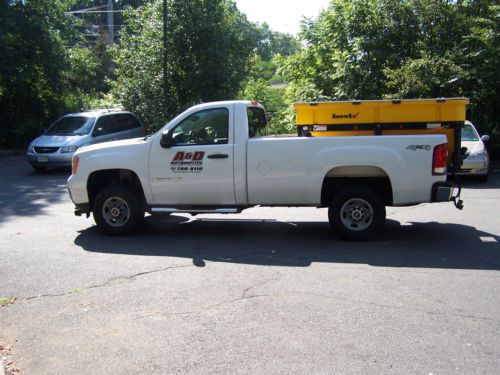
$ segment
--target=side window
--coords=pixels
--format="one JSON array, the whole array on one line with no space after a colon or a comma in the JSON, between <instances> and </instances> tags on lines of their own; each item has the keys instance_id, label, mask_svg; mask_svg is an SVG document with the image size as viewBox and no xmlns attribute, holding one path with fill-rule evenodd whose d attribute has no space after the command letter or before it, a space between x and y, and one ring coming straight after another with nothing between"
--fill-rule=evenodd
<instances>
[{"instance_id":1,"label":"side window","mask_svg":"<svg viewBox=\"0 0 500 375\"><path fill-rule=\"evenodd\" d=\"M116 115L109 115L105 116L99 117L97 123L94 130L94 135L101 136L110 134L116 132Z\"/></svg>"},{"instance_id":2,"label":"side window","mask_svg":"<svg viewBox=\"0 0 500 375\"><path fill-rule=\"evenodd\" d=\"M267 135L267 120L265 112L262 108L256 107L248 107L247 110L248 123L249 137L250 138Z\"/></svg>"},{"instance_id":3,"label":"side window","mask_svg":"<svg viewBox=\"0 0 500 375\"><path fill-rule=\"evenodd\" d=\"M229 118L229 111L225 108L218 108L216 109L210 109L197 112L184 119L181 123L174 128L172 138L174 145L198 145L221 144L228 144Z\"/></svg>"},{"instance_id":4,"label":"side window","mask_svg":"<svg viewBox=\"0 0 500 375\"><path fill-rule=\"evenodd\" d=\"M115 131L118 132L129 130L140 127L140 123L139 122L133 115L124 113L125 114L119 114L115 115L116 120L116 124Z\"/></svg>"}]
</instances>

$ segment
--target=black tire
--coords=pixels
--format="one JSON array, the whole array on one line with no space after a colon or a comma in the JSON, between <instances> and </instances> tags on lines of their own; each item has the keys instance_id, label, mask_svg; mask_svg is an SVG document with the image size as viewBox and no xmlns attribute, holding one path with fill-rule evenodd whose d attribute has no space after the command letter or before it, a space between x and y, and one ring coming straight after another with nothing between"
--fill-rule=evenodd
<instances>
[{"instance_id":1,"label":"black tire","mask_svg":"<svg viewBox=\"0 0 500 375\"><path fill-rule=\"evenodd\" d=\"M476 180L479 182L487 182L488 180L489 174L483 174L485 175L480 175L476 176Z\"/></svg>"},{"instance_id":2,"label":"black tire","mask_svg":"<svg viewBox=\"0 0 500 375\"><path fill-rule=\"evenodd\" d=\"M126 188L116 186L112 186L104 189L98 194L94 201L93 208L93 213L94 219L99 229L105 233L111 235L123 235L130 234L139 227L144 217L145 212L143 202L134 196L133 192Z\"/></svg>"},{"instance_id":3,"label":"black tire","mask_svg":"<svg viewBox=\"0 0 500 375\"><path fill-rule=\"evenodd\" d=\"M365 240L371 237L382 229L385 221L386 212L384 203L379 195L372 190L362 186L353 186L342 189L335 195L329 207L328 215L330 224L337 235L342 239L358 241Z\"/></svg>"},{"instance_id":4,"label":"black tire","mask_svg":"<svg viewBox=\"0 0 500 375\"><path fill-rule=\"evenodd\" d=\"M47 171L48 167L46 166L42 166L32 165L33 169L37 172L42 173Z\"/></svg>"}]
</instances>

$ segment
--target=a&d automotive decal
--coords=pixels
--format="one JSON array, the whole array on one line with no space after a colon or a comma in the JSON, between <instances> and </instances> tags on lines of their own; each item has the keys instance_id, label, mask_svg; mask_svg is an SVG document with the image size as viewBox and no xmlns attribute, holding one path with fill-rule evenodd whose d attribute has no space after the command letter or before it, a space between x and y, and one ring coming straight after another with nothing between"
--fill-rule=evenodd
<instances>
[{"instance_id":1,"label":"a&d automotive decal","mask_svg":"<svg viewBox=\"0 0 500 375\"><path fill-rule=\"evenodd\" d=\"M199 173L203 171L203 159L205 154L206 153L202 151L190 152L178 151L170 163L170 167L172 172L177 173Z\"/></svg>"}]
</instances>

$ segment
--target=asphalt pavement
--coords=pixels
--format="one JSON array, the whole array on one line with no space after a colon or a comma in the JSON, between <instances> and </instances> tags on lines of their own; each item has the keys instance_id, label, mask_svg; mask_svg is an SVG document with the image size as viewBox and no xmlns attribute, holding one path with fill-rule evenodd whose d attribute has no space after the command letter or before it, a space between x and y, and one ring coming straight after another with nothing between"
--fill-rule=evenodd
<instances>
[{"instance_id":1,"label":"asphalt pavement","mask_svg":"<svg viewBox=\"0 0 500 375\"><path fill-rule=\"evenodd\" d=\"M326 373L355 374L499 374L500 366L500 170L493 173L487 184L466 180L463 191L464 211L457 211L451 203L431 204L389 209L386 227L373 241L361 243L341 242L329 228L324 208L252 208L238 215L175 215L146 219L146 225L135 237L109 238L96 231L92 218L74 217L72 204L64 187L69 171L51 170L44 174L35 173L23 157L0 154L0 302L0 345L11 347L9 362L23 374L163 374L178 373L209 374Z\"/></svg>"}]
</instances>

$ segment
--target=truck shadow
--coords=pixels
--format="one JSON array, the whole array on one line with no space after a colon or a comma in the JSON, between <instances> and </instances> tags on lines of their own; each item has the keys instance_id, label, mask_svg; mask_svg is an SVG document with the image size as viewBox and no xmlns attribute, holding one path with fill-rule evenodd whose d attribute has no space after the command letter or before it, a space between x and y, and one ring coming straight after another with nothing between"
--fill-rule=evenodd
<instances>
[{"instance_id":1,"label":"truck shadow","mask_svg":"<svg viewBox=\"0 0 500 375\"><path fill-rule=\"evenodd\" d=\"M500 270L500 237L476 230L474 227L456 224L424 223L414 223L403 225L396 221L387 220L385 232L370 242L340 242L331 231L327 222L283 222L268 220L226 219L190 219L173 215L167 218L148 218L146 226L136 236L124 238L105 237L93 227L81 231L75 240L76 245L89 252L146 256L176 257L192 259L194 265L202 267L206 261L272 266L307 267L313 263L332 263L365 264L378 267L400 267L493 270Z\"/></svg>"},{"instance_id":2,"label":"truck shadow","mask_svg":"<svg viewBox=\"0 0 500 375\"><path fill-rule=\"evenodd\" d=\"M66 189L60 187L60 185L65 185L69 174L69 169L50 169L44 173L38 173L34 171L24 157L14 156L0 157L0 168L3 172L0 176L0 223L9 220L9 218L17 216L30 216L43 215L45 209L51 205L59 202L68 197L68 193Z\"/></svg>"}]
</instances>

